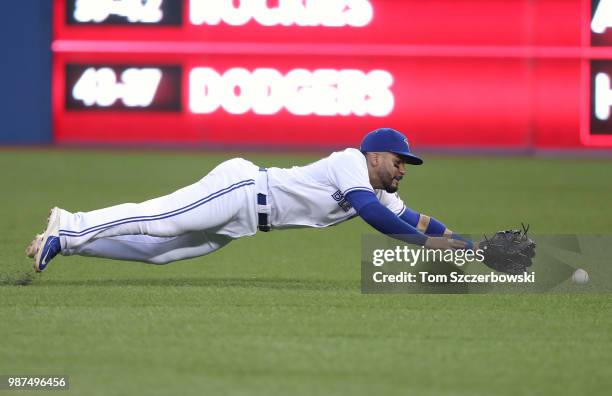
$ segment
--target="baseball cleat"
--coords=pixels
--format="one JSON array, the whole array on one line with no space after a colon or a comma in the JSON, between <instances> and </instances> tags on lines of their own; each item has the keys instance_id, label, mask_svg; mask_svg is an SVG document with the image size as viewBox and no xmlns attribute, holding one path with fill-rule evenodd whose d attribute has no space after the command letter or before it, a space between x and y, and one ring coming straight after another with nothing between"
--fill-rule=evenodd
<instances>
[{"instance_id":1,"label":"baseball cleat","mask_svg":"<svg viewBox=\"0 0 612 396\"><path fill-rule=\"evenodd\" d=\"M26 256L30 258L34 258L36 254L36 253L40 248L41 243L44 233L42 233L36 235L25 251Z\"/></svg>"},{"instance_id":2,"label":"baseball cleat","mask_svg":"<svg viewBox=\"0 0 612 396\"><path fill-rule=\"evenodd\" d=\"M38 244L38 248L35 254L33 268L36 272L40 272L44 270L49 263L61 250L59 235L60 209L56 207L51 209L46 229L42 235ZM35 238L34 245L36 242L37 238Z\"/></svg>"}]
</instances>

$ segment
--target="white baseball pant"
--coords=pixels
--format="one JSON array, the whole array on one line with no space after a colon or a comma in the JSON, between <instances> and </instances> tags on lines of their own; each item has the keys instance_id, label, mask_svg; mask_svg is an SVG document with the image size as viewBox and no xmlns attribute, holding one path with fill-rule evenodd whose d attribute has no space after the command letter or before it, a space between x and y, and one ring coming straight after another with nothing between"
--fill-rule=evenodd
<instances>
[{"instance_id":1,"label":"white baseball pant","mask_svg":"<svg viewBox=\"0 0 612 396\"><path fill-rule=\"evenodd\" d=\"M127 203L88 212L71 213L62 209L60 217L60 239L63 255L80 255L125 260L133 260L158 264L205 255L217 250L236 238L253 235L257 232L257 185L259 167L241 158L236 158L222 163L199 181L165 196L138 203Z\"/></svg>"}]
</instances>

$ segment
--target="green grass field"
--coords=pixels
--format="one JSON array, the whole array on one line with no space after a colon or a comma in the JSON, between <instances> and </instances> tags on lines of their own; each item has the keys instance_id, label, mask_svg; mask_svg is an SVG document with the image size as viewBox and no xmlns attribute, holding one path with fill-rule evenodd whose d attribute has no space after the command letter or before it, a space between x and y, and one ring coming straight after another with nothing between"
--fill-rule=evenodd
<instances>
[{"instance_id":1,"label":"green grass field","mask_svg":"<svg viewBox=\"0 0 612 396\"><path fill-rule=\"evenodd\" d=\"M88 210L123 202L135 202L162 195L198 179L219 162L235 154L52 150L0 150L2 192L0 245L2 249L0 295L0 374L69 374L70 394L95 395L490 395L605 395L612 389L612 305L611 294L498 295L365 295L360 292L360 235L372 231L358 219L328 229L279 231L238 240L213 255L163 266L76 257L58 257L44 273L26 277L32 263L22 255L33 234L43 227L49 207L57 205L73 211ZM611 160L593 160L427 156L426 166L409 168L400 193L409 206L445 221L454 231L490 232L528 221L535 232L562 233L612 233ZM285 166L310 162L315 156L257 154L242 154L262 166Z\"/></svg>"}]
</instances>

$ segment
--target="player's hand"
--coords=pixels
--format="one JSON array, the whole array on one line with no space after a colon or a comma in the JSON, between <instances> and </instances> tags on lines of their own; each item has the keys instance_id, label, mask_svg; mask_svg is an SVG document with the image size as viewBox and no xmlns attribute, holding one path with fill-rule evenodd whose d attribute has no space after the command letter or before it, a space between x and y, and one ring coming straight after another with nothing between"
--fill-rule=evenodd
<instances>
[{"instance_id":1,"label":"player's hand","mask_svg":"<svg viewBox=\"0 0 612 396\"><path fill-rule=\"evenodd\" d=\"M466 242L460 240L443 237L429 237L426 242L424 246L429 249L466 249L468 245Z\"/></svg>"}]
</instances>

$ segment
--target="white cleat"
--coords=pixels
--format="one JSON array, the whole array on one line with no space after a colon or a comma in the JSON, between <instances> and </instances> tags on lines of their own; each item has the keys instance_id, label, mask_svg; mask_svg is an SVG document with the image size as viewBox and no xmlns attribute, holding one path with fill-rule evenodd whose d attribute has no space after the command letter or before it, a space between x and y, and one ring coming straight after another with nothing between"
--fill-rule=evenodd
<instances>
[{"instance_id":1,"label":"white cleat","mask_svg":"<svg viewBox=\"0 0 612 396\"><path fill-rule=\"evenodd\" d=\"M36 235L25 251L26 256L30 258L34 258L40 247L44 232Z\"/></svg>"},{"instance_id":2,"label":"white cleat","mask_svg":"<svg viewBox=\"0 0 612 396\"><path fill-rule=\"evenodd\" d=\"M61 246L59 236L60 208L54 207L50 212L46 229L42 235L39 242L37 242L38 236L33 243L36 247L36 251L34 257L33 269L37 272L43 271L49 263L61 250Z\"/></svg>"}]
</instances>

